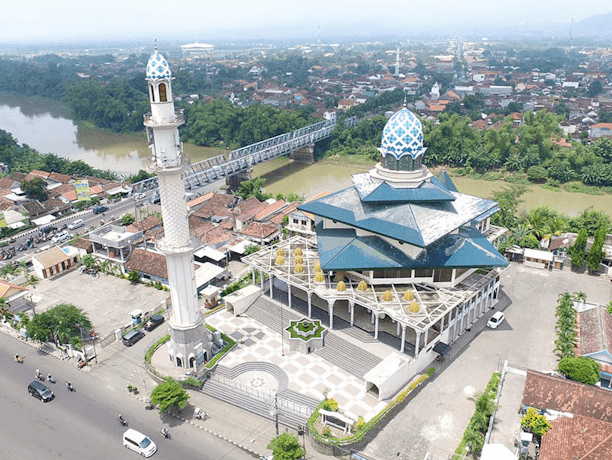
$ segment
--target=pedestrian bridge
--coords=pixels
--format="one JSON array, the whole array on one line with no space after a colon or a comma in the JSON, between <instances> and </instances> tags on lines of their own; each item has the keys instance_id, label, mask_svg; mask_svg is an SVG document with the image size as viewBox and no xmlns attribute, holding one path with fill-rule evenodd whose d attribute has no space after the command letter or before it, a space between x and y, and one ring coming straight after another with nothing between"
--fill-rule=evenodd
<instances>
[{"instance_id":1,"label":"pedestrian bridge","mask_svg":"<svg viewBox=\"0 0 612 460\"><path fill-rule=\"evenodd\" d=\"M188 166L183 173L185 188L191 190L219 180L225 178L249 171L252 165L264 162L290 153L329 137L335 128L336 122L335 112L332 118L259 142L234 150L225 155L216 156ZM153 177L131 185L131 193L138 193L150 190L157 189L158 185L157 177Z\"/></svg>"}]
</instances>

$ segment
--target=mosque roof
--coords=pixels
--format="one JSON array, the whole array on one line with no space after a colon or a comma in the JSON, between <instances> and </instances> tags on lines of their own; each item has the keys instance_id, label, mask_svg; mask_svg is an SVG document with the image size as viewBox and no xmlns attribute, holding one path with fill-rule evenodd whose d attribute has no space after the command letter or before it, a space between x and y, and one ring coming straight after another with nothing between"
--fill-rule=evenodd
<instances>
[{"instance_id":1,"label":"mosque roof","mask_svg":"<svg viewBox=\"0 0 612 460\"><path fill-rule=\"evenodd\" d=\"M146 79L156 80L161 79L167 79L171 78L171 73L170 68L166 60L156 49L149 59L147 66L146 73Z\"/></svg>"},{"instance_id":2,"label":"mosque roof","mask_svg":"<svg viewBox=\"0 0 612 460\"><path fill-rule=\"evenodd\" d=\"M362 202L424 202L455 201L455 196L442 183L435 178L431 177L425 180L416 188L405 188L395 187L385 182L375 181L369 173L356 174L351 176L354 185Z\"/></svg>"},{"instance_id":3,"label":"mosque roof","mask_svg":"<svg viewBox=\"0 0 612 460\"><path fill-rule=\"evenodd\" d=\"M355 229L323 229L322 219L318 219L316 226L319 259L322 270L371 270L390 269L483 268L504 267L508 264L506 260L484 236L474 227L462 227L458 233L448 234L423 250L417 258L412 258L396 247L378 236L358 236Z\"/></svg>"},{"instance_id":4,"label":"mosque roof","mask_svg":"<svg viewBox=\"0 0 612 460\"><path fill-rule=\"evenodd\" d=\"M426 150L423 146L423 132L421 123L414 113L404 107L394 114L387 122L383 130L381 142L381 152L384 158L389 153L399 160L402 156L409 154L414 159L423 154Z\"/></svg>"},{"instance_id":5,"label":"mosque roof","mask_svg":"<svg viewBox=\"0 0 612 460\"><path fill-rule=\"evenodd\" d=\"M420 247L425 247L474 220L483 218L497 211L499 206L494 201L456 192L447 192L453 196L455 200L424 201L371 202L362 201L356 187L350 187L317 200L301 204L297 209L379 235Z\"/></svg>"}]
</instances>

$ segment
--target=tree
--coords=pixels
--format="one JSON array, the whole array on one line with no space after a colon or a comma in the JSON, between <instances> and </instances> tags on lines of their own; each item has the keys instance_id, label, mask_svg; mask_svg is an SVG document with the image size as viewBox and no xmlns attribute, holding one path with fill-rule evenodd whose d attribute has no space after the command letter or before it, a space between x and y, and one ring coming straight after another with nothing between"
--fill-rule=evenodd
<instances>
[{"instance_id":1,"label":"tree","mask_svg":"<svg viewBox=\"0 0 612 460\"><path fill-rule=\"evenodd\" d=\"M595 234L594 241L589 251L587 258L587 264L589 272L598 272L600 268L600 263L605 253L602 251L606 236L606 231L605 227L601 227Z\"/></svg>"},{"instance_id":2,"label":"tree","mask_svg":"<svg viewBox=\"0 0 612 460\"><path fill-rule=\"evenodd\" d=\"M136 219L130 214L125 214L121 219L121 221L120 221L123 226L127 226L130 225L136 221Z\"/></svg>"},{"instance_id":3,"label":"tree","mask_svg":"<svg viewBox=\"0 0 612 460\"><path fill-rule=\"evenodd\" d=\"M263 186L265 185L266 179L264 178L257 178L255 179L251 179L241 182L236 194L244 199L246 199L252 196L256 197L260 201L264 201L270 197L262 192Z\"/></svg>"},{"instance_id":4,"label":"tree","mask_svg":"<svg viewBox=\"0 0 612 460\"><path fill-rule=\"evenodd\" d=\"M572 246L570 254L572 267L579 268L583 268L585 261L585 252L587 241L587 230L583 227L578 233L577 237L573 246Z\"/></svg>"},{"instance_id":5,"label":"tree","mask_svg":"<svg viewBox=\"0 0 612 460\"><path fill-rule=\"evenodd\" d=\"M285 431L271 440L267 447L268 449L272 450L274 460L296 460L302 458L307 452L300 446L299 439L294 435Z\"/></svg>"},{"instance_id":6,"label":"tree","mask_svg":"<svg viewBox=\"0 0 612 460\"><path fill-rule=\"evenodd\" d=\"M134 270L132 270L128 273L127 278L128 280L133 283L138 283L140 280L140 276L138 272Z\"/></svg>"},{"instance_id":7,"label":"tree","mask_svg":"<svg viewBox=\"0 0 612 460\"><path fill-rule=\"evenodd\" d=\"M151 393L151 403L159 406L160 411L165 412L171 407L174 407L180 409L184 409L190 396L183 388L180 383L172 379L170 379L156 386Z\"/></svg>"},{"instance_id":8,"label":"tree","mask_svg":"<svg viewBox=\"0 0 612 460\"><path fill-rule=\"evenodd\" d=\"M26 180L22 181L21 186L22 189L26 194L29 198L41 201L45 201L47 198L46 183L41 177L35 177L30 180Z\"/></svg>"},{"instance_id":9,"label":"tree","mask_svg":"<svg viewBox=\"0 0 612 460\"><path fill-rule=\"evenodd\" d=\"M593 385L599 381L600 377L600 368L598 363L593 359L583 356L578 357L566 357L561 359L558 366L559 371L569 379L583 383Z\"/></svg>"},{"instance_id":10,"label":"tree","mask_svg":"<svg viewBox=\"0 0 612 460\"><path fill-rule=\"evenodd\" d=\"M81 260L82 263L88 268L93 268L97 264L97 260L90 254L86 254Z\"/></svg>"},{"instance_id":11,"label":"tree","mask_svg":"<svg viewBox=\"0 0 612 460\"><path fill-rule=\"evenodd\" d=\"M52 340L59 344L69 342L80 347L80 339L81 329L84 331L91 331L92 325L88 318L82 310L71 304L61 304L37 315L27 324L26 331L27 336L35 340L47 341Z\"/></svg>"},{"instance_id":12,"label":"tree","mask_svg":"<svg viewBox=\"0 0 612 460\"><path fill-rule=\"evenodd\" d=\"M604 89L602 84L600 80L596 80L588 86L587 91L587 96L590 97L594 97L602 93Z\"/></svg>"},{"instance_id":13,"label":"tree","mask_svg":"<svg viewBox=\"0 0 612 460\"><path fill-rule=\"evenodd\" d=\"M533 434L541 437L545 435L552 426L548 421L544 415L538 414L534 408L530 407L527 411L525 415L521 420L521 426L528 429Z\"/></svg>"}]
</instances>

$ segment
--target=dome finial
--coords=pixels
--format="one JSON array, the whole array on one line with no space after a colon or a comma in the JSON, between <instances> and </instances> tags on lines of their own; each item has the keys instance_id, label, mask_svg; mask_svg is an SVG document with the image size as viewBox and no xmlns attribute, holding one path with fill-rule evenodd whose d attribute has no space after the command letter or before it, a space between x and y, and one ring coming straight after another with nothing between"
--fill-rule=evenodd
<instances>
[{"instance_id":1,"label":"dome finial","mask_svg":"<svg viewBox=\"0 0 612 460\"><path fill-rule=\"evenodd\" d=\"M405 93L404 96L403 107L407 109L407 96Z\"/></svg>"},{"instance_id":2,"label":"dome finial","mask_svg":"<svg viewBox=\"0 0 612 460\"><path fill-rule=\"evenodd\" d=\"M155 52L159 51L158 50L156 37L154 40L154 44Z\"/></svg>"}]
</instances>

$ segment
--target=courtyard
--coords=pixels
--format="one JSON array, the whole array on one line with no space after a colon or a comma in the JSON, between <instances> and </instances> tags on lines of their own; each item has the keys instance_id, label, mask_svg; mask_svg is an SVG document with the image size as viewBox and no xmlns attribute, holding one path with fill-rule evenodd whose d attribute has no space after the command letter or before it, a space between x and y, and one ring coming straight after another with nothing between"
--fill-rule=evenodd
<instances>
[{"instance_id":1,"label":"courtyard","mask_svg":"<svg viewBox=\"0 0 612 460\"><path fill-rule=\"evenodd\" d=\"M81 274L78 267L50 279L42 280L30 288L37 313L43 312L59 304L64 303L72 304L81 309L87 314L98 336L105 337L116 329L125 325L130 321L129 313L137 309L147 312L152 312L161 308L164 301L170 298L169 292L160 290L138 283L132 283L125 279L121 279L113 275L101 274L96 278L87 274Z\"/></svg>"}]
</instances>

